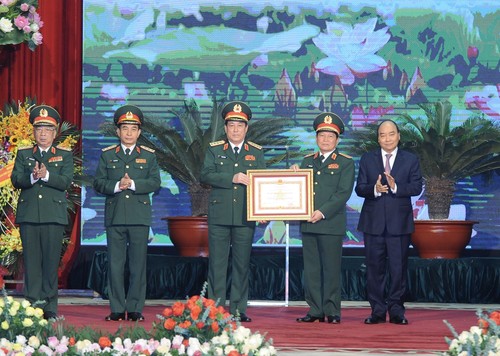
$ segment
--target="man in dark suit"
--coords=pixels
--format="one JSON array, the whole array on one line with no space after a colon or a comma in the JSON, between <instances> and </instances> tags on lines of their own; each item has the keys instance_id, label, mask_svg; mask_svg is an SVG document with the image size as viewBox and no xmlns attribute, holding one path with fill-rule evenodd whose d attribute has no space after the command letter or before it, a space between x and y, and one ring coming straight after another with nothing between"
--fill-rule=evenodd
<instances>
[{"instance_id":1,"label":"man in dark suit","mask_svg":"<svg viewBox=\"0 0 500 356\"><path fill-rule=\"evenodd\" d=\"M143 119L143 113L137 106L125 105L116 110L114 114L114 122L117 127L116 132L121 144L111 146L103 149L94 180L94 190L106 196L105 209L105 221L108 251L108 290L111 312L104 320L109 321L118 321L126 319L132 321L145 321L142 312L145 303L146 291L146 270L147 248L152 213L150 194L158 190L161 182L159 168L153 149L143 146L135 145L141 133L140 129ZM128 290L126 294L124 281L125 267L127 259L130 273Z\"/></svg>"},{"instance_id":2,"label":"man in dark suit","mask_svg":"<svg viewBox=\"0 0 500 356\"><path fill-rule=\"evenodd\" d=\"M252 113L248 105L242 102L237 101L226 104L222 111L222 117L225 121L225 131L228 139L210 143L206 154L201 174L202 182L212 187L209 200L208 222L209 226L209 251L208 296L213 299L218 300L224 307L226 300L226 286L229 252L232 251L232 264L230 298L230 312L244 322L250 322L251 318L246 314L248 295L250 257L255 227L255 222L247 221L246 187L249 183L249 179L245 172L250 169L265 169L265 162L262 147L245 139Z\"/></svg>"},{"instance_id":3,"label":"man in dark suit","mask_svg":"<svg viewBox=\"0 0 500 356\"><path fill-rule=\"evenodd\" d=\"M301 164L300 169L313 169L314 175L314 211L310 219L301 223L301 227L303 250L305 298L310 310L305 317L297 318L297 322L324 322L326 316L328 322L338 324L341 320L341 271L342 245L346 230L346 203L352 192L355 176L354 163L352 158L339 152L337 146L340 136L344 131L344 124L340 117L333 113L328 112L318 115L315 119L313 125L316 135L316 141L319 151L304 158Z\"/></svg>"},{"instance_id":4,"label":"man in dark suit","mask_svg":"<svg viewBox=\"0 0 500 356\"><path fill-rule=\"evenodd\" d=\"M358 225L358 229L364 233L365 252L367 268L367 296L372 312L370 316L365 319L365 324L376 324L385 322L387 312L391 323L406 325L408 321L405 316L404 297L407 286L407 274L408 252L411 239L411 234L414 230L413 213L411 201L411 196L419 195L422 189L422 177L418 158L413 154L398 148L400 137L399 129L396 123L390 120L385 120L379 125L377 132L380 149L366 153L361 157L357 182L355 190L358 196L363 197L364 201ZM387 259L390 282L387 297L384 293L387 281L386 270Z\"/></svg>"},{"instance_id":5,"label":"man in dark suit","mask_svg":"<svg viewBox=\"0 0 500 356\"><path fill-rule=\"evenodd\" d=\"M21 190L16 213L16 223L19 224L22 242L25 274L24 294L26 299L31 302L43 302L44 318L49 319L57 318L58 288L58 268L61 256L62 244L68 217L66 194L71 185L73 177L73 157L70 149L52 146L61 120L59 114L53 107L41 105L31 109L29 119L33 126L36 145L19 149L16 158L11 178L13 186Z\"/></svg>"}]
</instances>

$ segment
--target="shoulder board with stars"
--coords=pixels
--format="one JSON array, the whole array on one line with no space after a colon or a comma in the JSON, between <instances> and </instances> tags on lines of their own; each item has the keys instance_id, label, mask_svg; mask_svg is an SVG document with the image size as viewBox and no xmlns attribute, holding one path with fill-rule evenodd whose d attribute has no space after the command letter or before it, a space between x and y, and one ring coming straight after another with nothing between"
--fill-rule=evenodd
<instances>
[{"instance_id":1,"label":"shoulder board with stars","mask_svg":"<svg viewBox=\"0 0 500 356\"><path fill-rule=\"evenodd\" d=\"M56 148L61 150L71 152L72 150L71 148L63 146L58 145L57 147L56 145Z\"/></svg>"},{"instance_id":2,"label":"shoulder board with stars","mask_svg":"<svg viewBox=\"0 0 500 356\"><path fill-rule=\"evenodd\" d=\"M304 156L304 158L307 158L315 155L314 151L313 153L307 154L309 155Z\"/></svg>"},{"instance_id":3,"label":"shoulder board with stars","mask_svg":"<svg viewBox=\"0 0 500 356\"><path fill-rule=\"evenodd\" d=\"M225 141L223 140L219 140L221 141L210 142L210 146L213 147L221 145L225 143Z\"/></svg>"},{"instance_id":4,"label":"shoulder board with stars","mask_svg":"<svg viewBox=\"0 0 500 356\"><path fill-rule=\"evenodd\" d=\"M115 145L112 145L102 149L103 152L105 152L109 150L113 149L117 147L116 143Z\"/></svg>"},{"instance_id":5,"label":"shoulder board with stars","mask_svg":"<svg viewBox=\"0 0 500 356\"><path fill-rule=\"evenodd\" d=\"M343 156L349 159L352 159L352 157L346 154L342 153L339 152L339 155Z\"/></svg>"},{"instance_id":6,"label":"shoulder board with stars","mask_svg":"<svg viewBox=\"0 0 500 356\"><path fill-rule=\"evenodd\" d=\"M262 146L259 145L251 141L248 141L248 144L260 150L262 150Z\"/></svg>"},{"instance_id":7,"label":"shoulder board with stars","mask_svg":"<svg viewBox=\"0 0 500 356\"><path fill-rule=\"evenodd\" d=\"M18 147L18 150L33 149L34 145L28 145L26 146Z\"/></svg>"},{"instance_id":8,"label":"shoulder board with stars","mask_svg":"<svg viewBox=\"0 0 500 356\"><path fill-rule=\"evenodd\" d=\"M149 152L154 153L155 151L155 150L149 147L141 145L140 147L145 150Z\"/></svg>"}]
</instances>

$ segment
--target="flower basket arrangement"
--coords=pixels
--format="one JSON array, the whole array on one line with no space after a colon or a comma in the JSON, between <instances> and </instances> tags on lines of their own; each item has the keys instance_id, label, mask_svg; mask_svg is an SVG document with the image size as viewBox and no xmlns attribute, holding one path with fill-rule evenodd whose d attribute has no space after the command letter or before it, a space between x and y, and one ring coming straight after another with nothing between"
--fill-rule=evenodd
<instances>
[{"instance_id":1,"label":"flower basket arrangement","mask_svg":"<svg viewBox=\"0 0 500 356\"><path fill-rule=\"evenodd\" d=\"M38 4L38 0L0 0L0 45L13 45L25 42L33 52L36 47L42 43L43 35L39 32L43 25L40 16L37 12Z\"/></svg>"},{"instance_id":2,"label":"flower basket arrangement","mask_svg":"<svg viewBox=\"0 0 500 356\"><path fill-rule=\"evenodd\" d=\"M12 275L21 270L22 262L22 246L19 229L15 224L15 217L20 190L13 188L10 178L14 165L15 158L19 147L34 145L33 128L29 121L29 113L31 108L36 105L34 100L28 98L23 102L14 103L10 105L6 105L4 111L0 111L0 265L6 267ZM80 205L80 184L79 179L82 175L81 157L77 143L80 137L80 131L73 125L63 121L58 134L53 144L73 149L75 168L75 177L72 187L68 193L68 214L74 214L77 205Z\"/></svg>"},{"instance_id":3,"label":"flower basket arrangement","mask_svg":"<svg viewBox=\"0 0 500 356\"><path fill-rule=\"evenodd\" d=\"M466 331L462 331L459 335L447 321L444 321L453 333L454 339L445 338L449 346L448 351L444 353L445 355L456 356L462 355L471 356L494 355L500 355L500 309L489 313L482 311L477 311L478 320L478 324Z\"/></svg>"}]
</instances>

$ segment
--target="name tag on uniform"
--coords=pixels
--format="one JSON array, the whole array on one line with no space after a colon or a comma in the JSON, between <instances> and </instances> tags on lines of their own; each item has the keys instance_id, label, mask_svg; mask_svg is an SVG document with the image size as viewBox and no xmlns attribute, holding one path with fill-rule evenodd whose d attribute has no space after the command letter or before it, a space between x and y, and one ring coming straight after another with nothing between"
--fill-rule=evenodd
<instances>
[{"instance_id":1,"label":"name tag on uniform","mask_svg":"<svg viewBox=\"0 0 500 356\"><path fill-rule=\"evenodd\" d=\"M222 155L218 155L218 158L225 159L227 159L227 156Z\"/></svg>"}]
</instances>

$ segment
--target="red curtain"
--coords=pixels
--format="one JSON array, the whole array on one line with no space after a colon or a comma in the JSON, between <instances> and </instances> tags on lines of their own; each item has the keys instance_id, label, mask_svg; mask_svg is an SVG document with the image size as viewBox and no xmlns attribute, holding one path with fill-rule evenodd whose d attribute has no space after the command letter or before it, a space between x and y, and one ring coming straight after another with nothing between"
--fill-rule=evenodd
<instances>
[{"instance_id":1,"label":"red curtain","mask_svg":"<svg viewBox=\"0 0 500 356\"><path fill-rule=\"evenodd\" d=\"M41 32L43 36L43 43L32 52L25 43L8 48L2 48L2 57L0 65L0 109L3 109L3 104L7 102L22 100L26 97L36 97L38 104L45 104L53 106L58 110L64 120L75 124L81 128L81 99L82 81L81 77L82 59L82 0L40 0L38 11L44 24Z\"/></svg>"}]
</instances>

